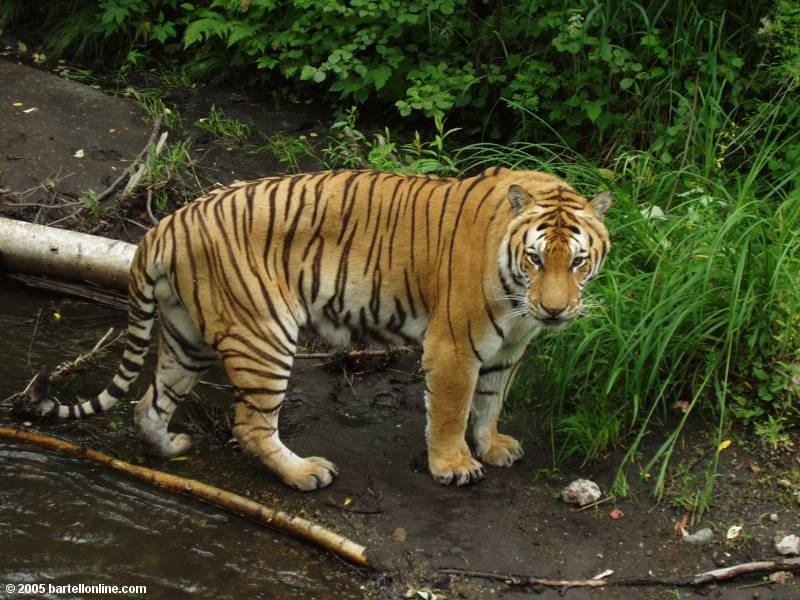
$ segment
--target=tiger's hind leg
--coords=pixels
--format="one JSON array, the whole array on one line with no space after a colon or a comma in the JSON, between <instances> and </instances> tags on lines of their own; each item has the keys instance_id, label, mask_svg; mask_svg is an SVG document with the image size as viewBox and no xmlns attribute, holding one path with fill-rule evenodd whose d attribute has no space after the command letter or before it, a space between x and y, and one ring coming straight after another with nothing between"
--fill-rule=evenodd
<instances>
[{"instance_id":1,"label":"tiger's hind leg","mask_svg":"<svg viewBox=\"0 0 800 600\"><path fill-rule=\"evenodd\" d=\"M171 295L165 294L158 299L162 326L158 363L154 380L136 406L134 417L138 436L148 452L157 456L169 457L184 453L191 447L189 435L169 433L168 428L169 422L176 408L190 392L203 372L215 362L216 354L205 342L184 307Z\"/></svg>"},{"instance_id":2,"label":"tiger's hind leg","mask_svg":"<svg viewBox=\"0 0 800 600\"><path fill-rule=\"evenodd\" d=\"M233 432L245 450L254 454L288 485L306 492L327 486L338 472L336 466L325 458L315 456L303 458L291 451L280 439L278 427L279 414L288 383L296 348L296 327L289 328L273 323L264 326L264 331L256 335L246 330L229 332L220 339L217 348L234 389L235 401L235 421Z\"/></svg>"},{"instance_id":3,"label":"tiger's hind leg","mask_svg":"<svg viewBox=\"0 0 800 600\"><path fill-rule=\"evenodd\" d=\"M477 455L484 463L496 466L510 466L524 455L521 445L515 438L498 432L498 420L504 403L528 341L525 337L521 342L509 348L504 348L481 368L472 404L472 421L474 446Z\"/></svg>"}]
</instances>

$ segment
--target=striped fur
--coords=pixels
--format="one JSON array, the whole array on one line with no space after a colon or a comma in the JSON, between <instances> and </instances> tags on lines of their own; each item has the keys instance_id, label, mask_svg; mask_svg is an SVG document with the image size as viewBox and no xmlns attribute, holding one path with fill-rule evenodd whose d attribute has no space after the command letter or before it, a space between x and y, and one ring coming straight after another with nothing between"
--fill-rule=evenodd
<instances>
[{"instance_id":1,"label":"striped fur","mask_svg":"<svg viewBox=\"0 0 800 600\"><path fill-rule=\"evenodd\" d=\"M155 378L134 411L139 435L152 452L170 457L189 448L188 436L167 433L169 418L204 370L220 357L234 388L236 411L234 433L245 449L255 454L288 484L307 491L329 484L337 468L322 457L299 458L280 441L278 419L301 329L311 330L338 345L368 341L386 344L422 343L430 472L438 482L463 484L483 477L482 464L473 456L464 438L471 411L475 455L488 465L510 465L523 454L515 439L497 432L497 418L525 346L540 333L559 328L580 313L582 288L597 274L610 247L602 219L611 197L603 193L589 203L563 181L543 173L496 168L464 180L364 171L341 171L268 178L220 188L175 212L149 231L139 246L131 272L128 344L117 375L99 396L72 406L62 406L46 395L39 404L43 414L72 419L106 410L124 396L140 371L150 341L156 305L162 322L159 360Z\"/></svg>"}]
</instances>

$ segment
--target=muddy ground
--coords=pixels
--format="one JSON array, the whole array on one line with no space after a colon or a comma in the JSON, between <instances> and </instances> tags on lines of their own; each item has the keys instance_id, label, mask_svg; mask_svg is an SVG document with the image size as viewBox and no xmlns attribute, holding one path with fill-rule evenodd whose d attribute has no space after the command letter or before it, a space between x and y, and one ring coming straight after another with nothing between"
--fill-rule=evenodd
<instances>
[{"instance_id":1,"label":"muddy ground","mask_svg":"<svg viewBox=\"0 0 800 600\"><path fill-rule=\"evenodd\" d=\"M510 415L505 431L526 436L524 459L511 468L488 468L484 482L462 488L436 486L426 471L421 379L417 355L353 362L299 361L282 416L282 437L300 454L325 456L339 465L341 474L330 487L308 495L290 490L237 447L225 426L213 427L207 415L225 421L225 394L203 386L198 392L218 408L211 411L198 408L179 425L197 440L188 461L145 461L151 466L211 483L313 518L366 545L378 568L372 572L349 568L329 556L309 551L303 559L328 575L332 590L344 597L400 597L414 589L434 590L448 598L520 597L533 592L556 598L558 590L519 590L496 582L438 573L444 567L536 575L554 578L586 578L611 568L617 577L687 575L725 565L774 557L773 536L798 531L798 512L791 491L776 482L785 477L795 486L798 464L792 455L765 455L757 441L735 443L725 454L715 504L699 525L713 528L716 540L705 546L688 545L675 535L674 526L684 513L668 501L655 505L646 493L579 512L557 499L557 491L574 477L591 478L608 491L619 456L613 454L591 465L568 464L553 472L551 450L533 415ZM0 59L0 213L46 223L66 217L84 189L106 187L142 148L152 128L135 102L12 61ZM305 107L272 112L257 101L202 87L187 93L181 105L187 114L202 114L214 102L263 133L281 131L296 135L324 129L325 114ZM271 175L284 169L277 161L232 149L189 129L174 134L194 137L198 168L209 183ZM105 449L112 444L121 459L141 460L130 427L130 404L85 423L34 423L33 427ZM755 577L695 591L659 588L568 590L570 598L672 598L701 594L727 598L798 598L800 590L796 585L745 587L760 581ZM59 225L136 241L148 223L141 196L100 219L84 213ZM88 305L71 301L61 304L62 327L80 321ZM693 455L691 436L704 437L703 424L697 423L684 451L687 462ZM726 543L724 534L730 525L744 525L741 537ZM104 369L113 368L117 356L113 352L103 360ZM92 392L89 381L77 382L85 395ZM625 515L615 521L608 513L618 507ZM650 445L657 446L663 438L654 433ZM219 371L212 378L225 383ZM123 314L112 318L124 324Z\"/></svg>"}]
</instances>

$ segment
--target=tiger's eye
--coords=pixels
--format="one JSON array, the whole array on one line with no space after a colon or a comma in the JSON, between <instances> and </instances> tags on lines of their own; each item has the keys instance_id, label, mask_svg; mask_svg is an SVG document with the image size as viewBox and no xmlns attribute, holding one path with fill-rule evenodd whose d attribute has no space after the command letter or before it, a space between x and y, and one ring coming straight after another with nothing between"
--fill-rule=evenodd
<instances>
[{"instance_id":1,"label":"tiger's eye","mask_svg":"<svg viewBox=\"0 0 800 600\"><path fill-rule=\"evenodd\" d=\"M580 267L585 261L585 257L579 256L573 260L571 267L572 269L576 269Z\"/></svg>"}]
</instances>

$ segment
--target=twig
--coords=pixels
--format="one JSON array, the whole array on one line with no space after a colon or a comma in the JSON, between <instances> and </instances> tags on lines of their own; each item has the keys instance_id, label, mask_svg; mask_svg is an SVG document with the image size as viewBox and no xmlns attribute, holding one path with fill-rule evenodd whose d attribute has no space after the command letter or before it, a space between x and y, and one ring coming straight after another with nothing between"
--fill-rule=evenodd
<instances>
[{"instance_id":1,"label":"twig","mask_svg":"<svg viewBox=\"0 0 800 600\"><path fill-rule=\"evenodd\" d=\"M145 146L137 155L131 163L116 180L114 180L110 186L95 198L98 204L99 204L113 193L125 179L131 175L129 171L139 163L149 150L159 132L161 121L161 115L155 119L152 131Z\"/></svg>"},{"instance_id":2,"label":"twig","mask_svg":"<svg viewBox=\"0 0 800 600\"><path fill-rule=\"evenodd\" d=\"M120 195L121 200L128 198L133 192L136 187L147 171L147 164L142 161L137 171L133 174ZM166 141L169 132L163 132L158 141L152 149L149 148L155 136L151 136L148 146L143 154L150 154L153 156L157 156L161 151Z\"/></svg>"},{"instance_id":3,"label":"twig","mask_svg":"<svg viewBox=\"0 0 800 600\"><path fill-rule=\"evenodd\" d=\"M381 357L392 356L396 354L416 352L418 348L407 346L399 346L381 349L365 350L342 351L332 352L296 353L294 358L299 360L310 359L326 359L341 360L374 357ZM198 383L212 387L221 390L232 390L233 386L226 384L222 384L199 379ZM310 366L324 366L325 362L320 364Z\"/></svg>"},{"instance_id":4,"label":"twig","mask_svg":"<svg viewBox=\"0 0 800 600\"><path fill-rule=\"evenodd\" d=\"M113 334L115 328L111 327L94 346L89 352L80 355L73 360L63 362L56 367L50 374L49 381L53 383L64 377L73 371L84 366L94 359L96 355L110 345L116 342L122 334L121 333L113 340L107 343L108 338Z\"/></svg>"},{"instance_id":5,"label":"twig","mask_svg":"<svg viewBox=\"0 0 800 600\"><path fill-rule=\"evenodd\" d=\"M16 280L29 287L47 290L91 300L105 306L125 310L129 309L127 295L107 288L97 287L79 283L60 281L41 276L16 273L6 275L10 278Z\"/></svg>"},{"instance_id":6,"label":"twig","mask_svg":"<svg viewBox=\"0 0 800 600\"><path fill-rule=\"evenodd\" d=\"M29 368L31 365L31 354L32 348L38 329L42 313L41 307L37 312L33 330L31 338L29 344L26 357L26 363Z\"/></svg>"},{"instance_id":7,"label":"twig","mask_svg":"<svg viewBox=\"0 0 800 600\"><path fill-rule=\"evenodd\" d=\"M296 353L295 359L350 359L372 357L390 356L396 354L416 352L418 348L407 346L399 346L381 349L328 352L304 353Z\"/></svg>"},{"instance_id":8,"label":"twig","mask_svg":"<svg viewBox=\"0 0 800 600\"><path fill-rule=\"evenodd\" d=\"M658 586L681 587L693 587L715 582L724 581L748 574L782 571L793 571L800 570L800 557L768 561L756 561L708 571L686 577L663 578L655 577L639 577L611 580L600 577L609 573L603 573L594 579L558 580L526 575L514 575L480 571L470 571L454 568L441 568L439 573L501 581L510 586L539 586L557 588L584 587L649 587Z\"/></svg>"},{"instance_id":9,"label":"twig","mask_svg":"<svg viewBox=\"0 0 800 600\"><path fill-rule=\"evenodd\" d=\"M147 190L146 209L148 215L153 225L157 225L158 221L155 217L152 211L152 191L149 187Z\"/></svg>"},{"instance_id":10,"label":"twig","mask_svg":"<svg viewBox=\"0 0 800 600\"><path fill-rule=\"evenodd\" d=\"M616 496L609 496L605 498L573 510L573 512L581 512L593 508L610 501L614 500Z\"/></svg>"},{"instance_id":11,"label":"twig","mask_svg":"<svg viewBox=\"0 0 800 600\"><path fill-rule=\"evenodd\" d=\"M326 500L326 505L338 510L344 512L355 514L380 514L384 512L381 508L367 509L361 509L355 508L351 506L340 505L331 499Z\"/></svg>"},{"instance_id":12,"label":"twig","mask_svg":"<svg viewBox=\"0 0 800 600\"><path fill-rule=\"evenodd\" d=\"M28 412L30 399L27 397L29 392L39 377L47 376L50 383L54 383L63 378L75 370L85 366L100 352L110 345L116 342L122 334L120 333L114 340L107 342L108 338L113 334L114 329L113 327L108 330L89 352L80 355L75 359L63 362L50 372L43 370L31 379L24 390L10 396L2 401L17 400L20 404L16 407L23 412Z\"/></svg>"},{"instance_id":13,"label":"twig","mask_svg":"<svg viewBox=\"0 0 800 600\"><path fill-rule=\"evenodd\" d=\"M167 490L192 496L224 509L234 512L255 521L293 535L318 545L358 565L366 567L370 566L365 547L318 524L267 506L247 498L197 480L189 479L121 461L105 454L52 437L8 428L0 428L0 436L7 437L33 443L60 451L75 456L84 457L130 475L141 480Z\"/></svg>"}]
</instances>

